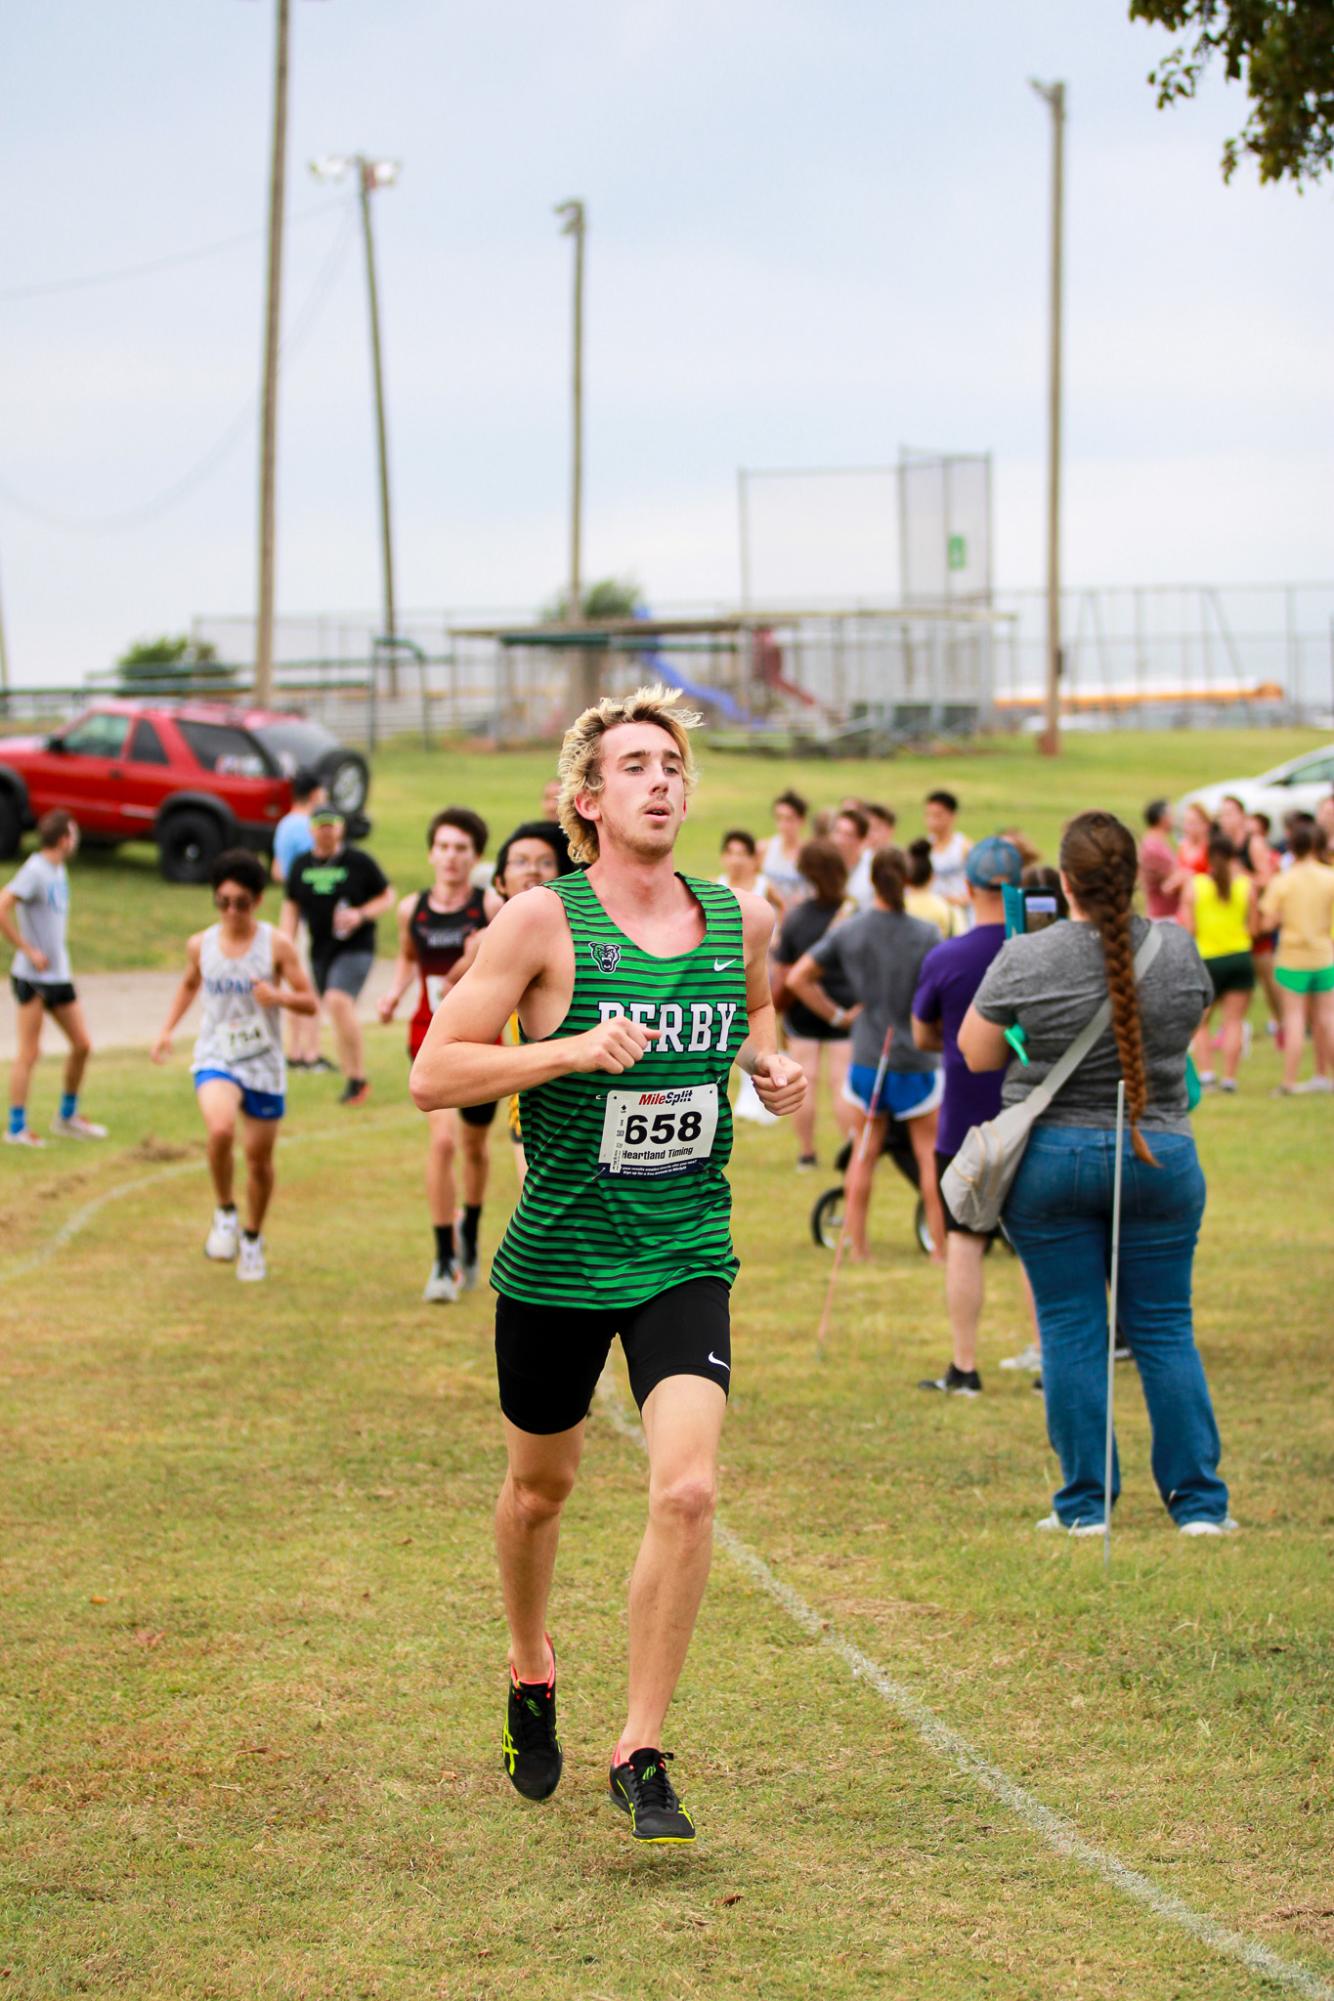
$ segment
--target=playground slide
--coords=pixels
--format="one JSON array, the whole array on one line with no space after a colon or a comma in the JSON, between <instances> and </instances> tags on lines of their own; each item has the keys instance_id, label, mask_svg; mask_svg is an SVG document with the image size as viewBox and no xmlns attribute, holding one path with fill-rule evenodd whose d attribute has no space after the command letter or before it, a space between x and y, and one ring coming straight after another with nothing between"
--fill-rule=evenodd
<instances>
[{"instance_id":1,"label":"playground slide","mask_svg":"<svg viewBox=\"0 0 1334 2001\"><path fill-rule=\"evenodd\" d=\"M692 700L715 709L728 721L737 724L745 723L744 713L734 698L725 692L690 680L660 650L643 655L644 663L666 683L677 688Z\"/></svg>"}]
</instances>

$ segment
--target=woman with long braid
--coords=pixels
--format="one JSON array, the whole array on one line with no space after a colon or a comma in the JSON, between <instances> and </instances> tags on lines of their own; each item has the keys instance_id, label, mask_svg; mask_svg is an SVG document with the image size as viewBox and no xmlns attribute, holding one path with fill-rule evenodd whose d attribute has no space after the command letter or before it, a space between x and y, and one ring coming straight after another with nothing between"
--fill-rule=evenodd
<instances>
[{"instance_id":1,"label":"woman with long braid","mask_svg":"<svg viewBox=\"0 0 1334 2001\"><path fill-rule=\"evenodd\" d=\"M1049 1436L1060 1460L1064 1480L1039 1528L1100 1535L1108 1503L1104 1488L1109 1271L1118 1083L1124 1077L1130 1139L1123 1165L1118 1324L1138 1366L1152 1426L1152 1473L1167 1510L1183 1533L1212 1536L1231 1528L1227 1489L1218 1476L1219 1438L1193 1329L1190 1278L1206 1193L1188 1118L1185 1071L1188 1048L1214 993L1192 938L1182 927L1163 925L1157 955L1137 983L1134 959L1149 931L1148 921L1132 915L1137 852L1131 832L1110 814L1088 811L1066 825L1059 855L1071 920L1007 941L985 977L958 1037L965 1059L974 1070L1001 1068L1012 1055L1004 1031L1022 1028L1029 1063L1010 1062L1003 1103L1017 1104L1044 1078L1104 1001L1111 999L1111 1023L1035 1124L1005 1209L1004 1222L1032 1284L1039 1319ZM1119 1489L1119 1468L1114 1456L1112 1503Z\"/></svg>"}]
</instances>

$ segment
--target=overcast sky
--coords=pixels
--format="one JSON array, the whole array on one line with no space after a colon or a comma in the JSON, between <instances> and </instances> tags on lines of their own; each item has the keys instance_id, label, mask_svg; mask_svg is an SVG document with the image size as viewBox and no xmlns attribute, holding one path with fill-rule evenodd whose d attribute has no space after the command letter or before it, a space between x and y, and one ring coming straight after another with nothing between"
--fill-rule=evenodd
<instances>
[{"instance_id":1,"label":"overcast sky","mask_svg":"<svg viewBox=\"0 0 1334 2001\"><path fill-rule=\"evenodd\" d=\"M1042 579L1049 117L1026 78L1068 82L1066 572L1072 583L1333 577L1334 225L1330 192L1260 188L1250 167L1224 188L1218 152L1247 111L1242 91L1216 83L1198 104L1160 114L1144 78L1170 38L1126 20L1126 0L721 0L493 0L293 0L285 366L280 419L279 611L362 609L379 601L379 567L364 279L349 201L308 176L311 156L358 149L403 161L401 183L376 197L400 604L424 608L534 605L559 586L566 559L570 254L551 205L578 195L589 207L586 574L634 574L656 605L737 595L736 467L882 463L908 444L994 452L997 581L1029 585ZM259 373L273 0L9 0L0 17L5 211L0 274L0 579L14 682L82 678L138 635L185 628L193 614L253 611ZM789 493L807 531L795 551L777 505L756 520L756 590L879 595L895 586L893 538L875 486ZM129 280L13 295L192 251L241 234L230 250ZM184 480L173 505L142 513Z\"/></svg>"}]
</instances>

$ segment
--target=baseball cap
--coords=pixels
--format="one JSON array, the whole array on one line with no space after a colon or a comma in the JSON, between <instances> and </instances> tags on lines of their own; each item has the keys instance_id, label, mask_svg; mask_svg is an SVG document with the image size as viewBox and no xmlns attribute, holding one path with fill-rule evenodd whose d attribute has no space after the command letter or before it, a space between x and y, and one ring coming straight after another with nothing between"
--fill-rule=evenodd
<instances>
[{"instance_id":1,"label":"baseball cap","mask_svg":"<svg viewBox=\"0 0 1334 2001\"><path fill-rule=\"evenodd\" d=\"M979 841L971 849L965 862L965 874L969 883L980 889L993 889L1005 886L1019 887L1022 878L1023 860L1017 845L1002 836L990 836Z\"/></svg>"},{"instance_id":2,"label":"baseball cap","mask_svg":"<svg viewBox=\"0 0 1334 2001\"><path fill-rule=\"evenodd\" d=\"M334 823L343 824L345 817L344 813L334 805L326 803L314 808L307 817L312 825L323 823Z\"/></svg>"}]
</instances>

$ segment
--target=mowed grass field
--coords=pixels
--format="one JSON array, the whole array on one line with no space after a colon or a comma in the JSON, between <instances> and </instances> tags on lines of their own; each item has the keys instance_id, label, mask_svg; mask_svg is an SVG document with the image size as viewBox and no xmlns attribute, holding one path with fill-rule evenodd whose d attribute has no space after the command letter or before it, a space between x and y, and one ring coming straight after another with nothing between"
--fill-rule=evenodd
<instances>
[{"instance_id":1,"label":"mowed grass field","mask_svg":"<svg viewBox=\"0 0 1334 2001\"><path fill-rule=\"evenodd\" d=\"M935 755L916 754L871 761L800 761L709 751L707 731L700 740L702 777L679 848L683 868L713 874L723 833L737 823L765 836L771 831L769 805L776 792L793 785L817 807L854 795L887 802L899 812L902 841L921 833L921 801L928 790L944 786L962 800L961 826L974 837L1017 824L1048 854L1054 854L1061 824L1071 813L1093 803L1120 812L1138 829L1143 805L1151 795L1179 798L1194 787L1243 773L1258 773L1325 740L1310 730L1214 732L1071 732L1059 760L1041 759L1029 737L1001 738ZM369 807L375 826L366 844L403 892L425 880L425 828L433 813L448 802L472 805L491 823L493 850L516 823L539 813L542 787L555 770L555 749L496 754L474 744L426 752L404 738L376 753ZM70 942L77 971L177 965L183 936L200 921L198 891L162 882L153 847L128 845L116 851L84 850L76 865ZM383 926L380 949L392 949L391 929Z\"/></svg>"},{"instance_id":2,"label":"mowed grass field","mask_svg":"<svg viewBox=\"0 0 1334 2001\"><path fill-rule=\"evenodd\" d=\"M1331 1105L1267 1100L1277 1064L1263 1047L1234 1101L1207 1102L1196 1122L1212 1192L1198 1274L1198 1321L1242 1534L1214 1544L1177 1536L1154 1498L1134 1370L1117 1371L1125 1486L1109 1579L1099 1544L1034 1535L1055 1473L1038 1395L994 1364L1028 1339L1014 1264L992 1257L979 1401L928 1399L913 1386L947 1359L939 1278L912 1245L907 1185L882 1178L872 1217L877 1263L844 1274L827 1358L814 1351L830 1258L809 1241L806 1214L826 1176L796 1177L788 1131L738 1129L735 1392L724 1438L721 1519L824 1623L808 1632L722 1549L667 1735L702 1833L695 1851L638 1852L603 1792L623 1700L624 1586L644 1516L644 1459L599 1404L566 1527L551 1624L562 1663L563 1785L542 1808L518 1800L500 1770L505 1643L488 1524L502 1465L486 1290L444 1310L418 1303L431 1252L421 1192L422 1121L405 1102L401 1028L371 1036L372 1105L342 1113L330 1079L294 1082L263 1287L244 1287L200 1253L211 1204L183 1052L169 1071L130 1055L98 1059L88 1103L114 1130L107 1145L0 1159L2 1376L0 1992L33 1997L602 1997L1212 1997L1216 2001L1285 1991L1059 1852L830 1650L846 1639L1081 1836L1294 1969L1295 1992L1334 1992L1329 1806L1334 1437L1329 1400ZM502 1137L483 1241L493 1246L514 1192ZM48 1065L35 1104L44 1128L57 1084Z\"/></svg>"},{"instance_id":3,"label":"mowed grass field","mask_svg":"<svg viewBox=\"0 0 1334 2001\"><path fill-rule=\"evenodd\" d=\"M188 1020L168 1071L132 1054L96 1058L87 1106L113 1128L106 1146L0 1158L1 1760L0 1991L16 1995L508 1997L1156 1997L1334 1993L1330 1804L1334 1427L1329 1402L1331 1105L1267 1100L1278 1066L1262 1035L1236 1101L1207 1101L1196 1121L1211 1192L1197 1285L1198 1322L1242 1535L1214 1544L1179 1538L1155 1500L1134 1370L1117 1371L1125 1486L1110 1579L1098 1545L1034 1535L1055 1477L1039 1396L995 1363L1029 1338L1014 1264L992 1257L978 1402L931 1400L914 1387L947 1359L940 1279L912 1245L910 1191L884 1169L872 1214L877 1263L843 1274L828 1357L814 1353L830 1258L809 1240L808 1210L829 1176L797 1177L787 1130L737 1130L735 1389L722 1452L724 1541L667 1736L702 1834L694 1853L638 1853L603 1793L624 1697L624 1584L642 1526L645 1481L622 1370L592 1419L583 1479L570 1505L551 1624L561 1658L566 1778L545 1807L518 1801L499 1766L505 1649L488 1523L502 1468L486 1290L444 1310L419 1303L431 1252L421 1188L422 1121L406 1101L402 1025L369 1034L372 1103L340 1112L334 1080L295 1079L269 1236L270 1282L248 1289L200 1254L211 1203L188 1078ZM1056 765L1024 743L858 767L709 757L681 849L684 866L710 872L724 827L764 827L772 793L793 782L819 804L859 791L897 805L907 835L932 784L958 789L970 833L1019 823L1050 853L1067 812L1097 802L1133 815L1145 797L1272 764L1312 736L1074 736ZM536 809L549 755L425 754L397 745L376 760L374 847L404 890L423 880L423 822L449 798L478 805L499 834ZM206 892L168 887L128 850L75 865L75 969L177 963L184 934L209 920ZM912 1721L913 1698L1092 1844L1291 1969L1208 1945L1083 1866ZM483 1249L493 1246L515 1193L507 1145L499 1136ZM746 1549L815 1614L814 1632L758 1586ZM38 1073L33 1122L46 1129L59 1083L53 1060ZM894 1684L896 1705L833 1649L855 1646Z\"/></svg>"}]
</instances>

